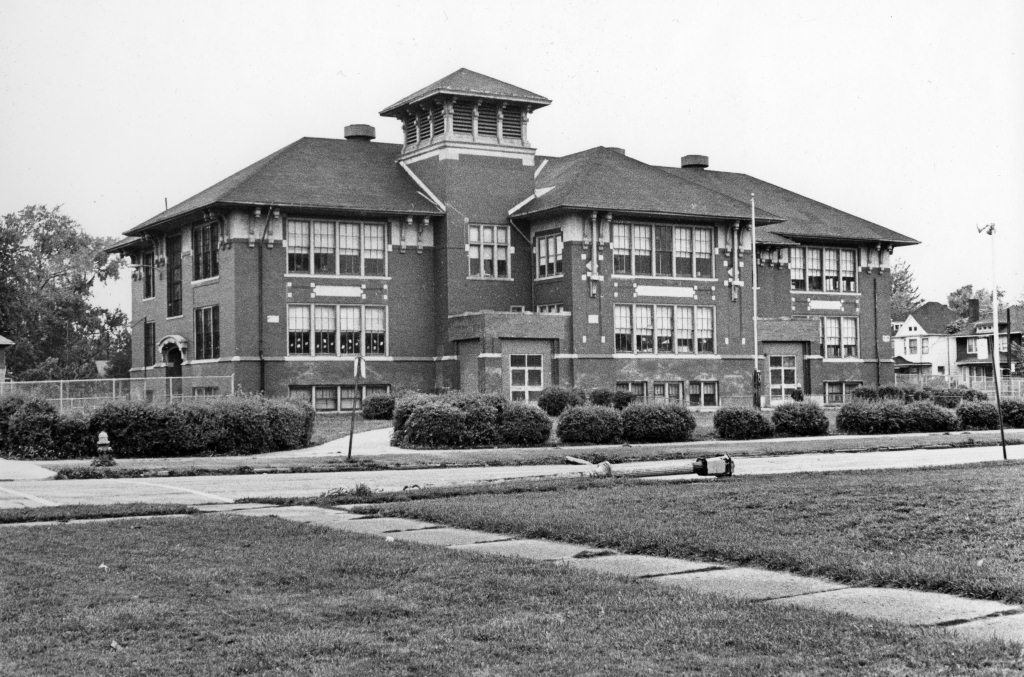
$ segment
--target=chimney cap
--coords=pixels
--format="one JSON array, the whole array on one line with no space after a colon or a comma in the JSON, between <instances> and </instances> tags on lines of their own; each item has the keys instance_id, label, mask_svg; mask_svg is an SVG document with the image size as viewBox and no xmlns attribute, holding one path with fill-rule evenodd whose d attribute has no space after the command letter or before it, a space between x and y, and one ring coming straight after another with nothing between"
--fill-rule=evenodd
<instances>
[{"instance_id":1,"label":"chimney cap","mask_svg":"<svg viewBox=\"0 0 1024 677\"><path fill-rule=\"evenodd\" d=\"M375 129L372 125L364 124L351 124L344 127L344 135L347 140L354 141L371 141L376 137Z\"/></svg>"},{"instance_id":2,"label":"chimney cap","mask_svg":"<svg viewBox=\"0 0 1024 677\"><path fill-rule=\"evenodd\" d=\"M705 155L693 154L682 156L681 161L681 168L698 169L706 169L709 165L709 157Z\"/></svg>"}]
</instances>

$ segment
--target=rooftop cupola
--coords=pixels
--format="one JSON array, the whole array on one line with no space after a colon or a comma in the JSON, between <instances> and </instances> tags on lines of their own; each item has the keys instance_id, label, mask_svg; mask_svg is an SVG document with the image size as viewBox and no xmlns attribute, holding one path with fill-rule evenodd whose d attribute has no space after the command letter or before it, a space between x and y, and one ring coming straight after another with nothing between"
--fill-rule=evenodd
<instances>
[{"instance_id":1,"label":"rooftop cupola","mask_svg":"<svg viewBox=\"0 0 1024 677\"><path fill-rule=\"evenodd\" d=\"M531 164L534 152L527 139L527 125L529 113L551 103L549 99L508 83L463 68L381 110L381 115L398 118L403 124L404 139L403 160L438 152L442 159L457 159L460 153L512 156L523 156L524 163Z\"/></svg>"}]
</instances>

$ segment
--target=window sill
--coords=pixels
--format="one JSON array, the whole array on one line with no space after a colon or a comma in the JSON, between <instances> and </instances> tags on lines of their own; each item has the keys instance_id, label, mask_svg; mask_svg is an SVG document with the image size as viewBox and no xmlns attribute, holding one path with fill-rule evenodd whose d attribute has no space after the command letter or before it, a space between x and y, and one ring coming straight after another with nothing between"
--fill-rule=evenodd
<instances>
[{"instance_id":1,"label":"window sill","mask_svg":"<svg viewBox=\"0 0 1024 677\"><path fill-rule=\"evenodd\" d=\"M328 274L294 273L285 273L283 277L300 279L323 278L333 280L379 280L390 281L392 278L388 275L379 276L365 275L350 275Z\"/></svg>"},{"instance_id":2,"label":"window sill","mask_svg":"<svg viewBox=\"0 0 1024 677\"><path fill-rule=\"evenodd\" d=\"M180 315L168 316L164 319L168 320L172 320L184 318L183 314L178 314Z\"/></svg>"},{"instance_id":3,"label":"window sill","mask_svg":"<svg viewBox=\"0 0 1024 677\"><path fill-rule=\"evenodd\" d=\"M706 277L674 277L670 276L640 275L636 275L617 273L613 273L612 279L626 279L652 281L687 282L713 282L717 281L717 277L713 275Z\"/></svg>"},{"instance_id":4,"label":"window sill","mask_svg":"<svg viewBox=\"0 0 1024 677\"><path fill-rule=\"evenodd\" d=\"M193 286L202 286L208 284L213 284L219 282L219 275L211 277L193 280L189 283Z\"/></svg>"},{"instance_id":5,"label":"window sill","mask_svg":"<svg viewBox=\"0 0 1024 677\"><path fill-rule=\"evenodd\" d=\"M533 282L543 282L564 279L564 274L559 274L557 275L541 277L535 277Z\"/></svg>"},{"instance_id":6,"label":"window sill","mask_svg":"<svg viewBox=\"0 0 1024 677\"><path fill-rule=\"evenodd\" d=\"M475 276L467 276L466 279L472 281L502 282L514 282L516 278L506 277Z\"/></svg>"},{"instance_id":7,"label":"window sill","mask_svg":"<svg viewBox=\"0 0 1024 677\"><path fill-rule=\"evenodd\" d=\"M810 295L820 295L841 296L856 297L861 296L861 292L822 291L796 290L790 289L791 294Z\"/></svg>"},{"instance_id":8,"label":"window sill","mask_svg":"<svg viewBox=\"0 0 1024 677\"><path fill-rule=\"evenodd\" d=\"M863 358L855 357L824 357L822 362L829 363L862 363L865 361Z\"/></svg>"},{"instance_id":9,"label":"window sill","mask_svg":"<svg viewBox=\"0 0 1024 677\"><path fill-rule=\"evenodd\" d=\"M152 296L148 297L143 297L142 296L141 301L145 302L146 301L150 301L155 300L156 297L155 296Z\"/></svg>"}]
</instances>

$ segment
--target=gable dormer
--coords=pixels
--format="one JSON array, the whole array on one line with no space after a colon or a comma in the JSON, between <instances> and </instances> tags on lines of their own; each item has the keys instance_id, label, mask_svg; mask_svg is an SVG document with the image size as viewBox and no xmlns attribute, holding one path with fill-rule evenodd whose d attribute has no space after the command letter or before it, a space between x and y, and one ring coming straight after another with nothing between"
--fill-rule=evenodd
<instances>
[{"instance_id":1,"label":"gable dormer","mask_svg":"<svg viewBox=\"0 0 1024 677\"><path fill-rule=\"evenodd\" d=\"M402 122L404 142L401 159L409 160L437 153L443 159L457 159L460 154L480 154L504 156L522 156L524 164L533 164L535 149L530 146L527 135L528 117L532 111L550 104L551 100L513 85L463 68L381 110L381 116L395 117Z\"/></svg>"}]
</instances>

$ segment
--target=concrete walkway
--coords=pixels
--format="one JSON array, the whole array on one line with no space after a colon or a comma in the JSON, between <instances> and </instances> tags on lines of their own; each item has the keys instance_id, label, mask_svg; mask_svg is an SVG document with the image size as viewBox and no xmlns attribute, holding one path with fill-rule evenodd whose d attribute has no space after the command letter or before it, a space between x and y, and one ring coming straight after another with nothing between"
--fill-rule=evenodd
<instances>
[{"instance_id":1,"label":"concrete walkway","mask_svg":"<svg viewBox=\"0 0 1024 677\"><path fill-rule=\"evenodd\" d=\"M546 561L590 571L645 580L658 585L686 588L701 593L715 593L757 604L791 605L911 626L941 628L968 638L983 639L992 638L1024 644L1024 607L937 593L891 588L855 587L829 580L781 572L707 562L620 553L556 541L518 538L508 535L454 528L417 520L364 516L349 511L312 507L282 507L238 504L198 508L205 511L223 511L252 516L272 516L349 532L377 536L392 541L405 541L469 552Z\"/></svg>"},{"instance_id":2,"label":"concrete walkway","mask_svg":"<svg viewBox=\"0 0 1024 677\"><path fill-rule=\"evenodd\" d=\"M104 504L138 502L199 505L212 502L227 503L254 497L314 497L329 491L351 491L362 485L374 491L399 491L414 487L449 486L527 478L578 477L588 472L586 467L575 465L533 465L529 466L486 466L408 470L381 470L336 472L109 479L0 482L0 509L69 504ZM767 474L865 469L908 468L1002 461L1001 447L958 448L854 453L817 453L736 459L735 475ZM677 460L614 464L613 468L621 470L660 470L683 467L686 463ZM1024 459L1024 444L1008 448L1010 459Z\"/></svg>"}]
</instances>

